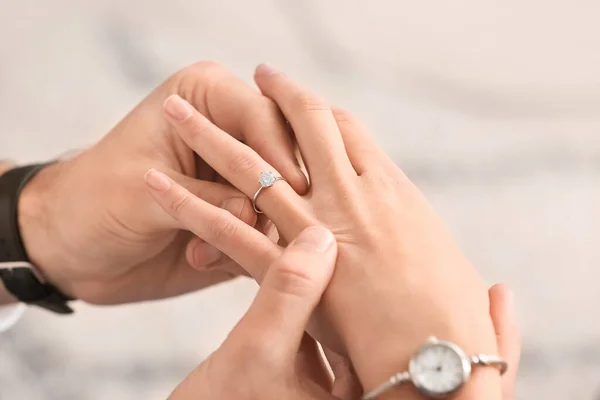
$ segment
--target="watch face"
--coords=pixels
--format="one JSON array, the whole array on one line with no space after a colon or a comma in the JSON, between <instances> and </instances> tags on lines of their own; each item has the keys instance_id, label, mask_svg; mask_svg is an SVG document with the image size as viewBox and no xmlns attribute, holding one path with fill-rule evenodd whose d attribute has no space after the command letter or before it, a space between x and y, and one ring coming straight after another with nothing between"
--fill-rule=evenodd
<instances>
[{"instance_id":1,"label":"watch face","mask_svg":"<svg viewBox=\"0 0 600 400\"><path fill-rule=\"evenodd\" d=\"M453 393L461 387L469 376L471 369L470 361L459 347L449 342L439 341L435 340L424 345L415 355L410 361L409 370L412 382L422 392L430 396L437 397L441 397Z\"/></svg>"}]
</instances>

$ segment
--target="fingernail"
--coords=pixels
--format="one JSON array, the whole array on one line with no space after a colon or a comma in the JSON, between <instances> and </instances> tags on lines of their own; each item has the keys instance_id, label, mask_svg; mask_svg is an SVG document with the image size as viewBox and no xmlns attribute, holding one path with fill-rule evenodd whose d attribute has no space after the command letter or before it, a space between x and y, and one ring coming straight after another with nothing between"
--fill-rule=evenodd
<instances>
[{"instance_id":1,"label":"fingernail","mask_svg":"<svg viewBox=\"0 0 600 400\"><path fill-rule=\"evenodd\" d=\"M164 191L168 190L171 186L171 180L164 174L154 169L150 169L144 176L146 183L153 189L159 191Z\"/></svg>"},{"instance_id":2,"label":"fingernail","mask_svg":"<svg viewBox=\"0 0 600 400\"><path fill-rule=\"evenodd\" d=\"M309 251L322 253L327 251L331 246L335 240L334 236L328 229L318 226L314 226L306 229L300 233L300 235L289 245L292 246L302 248Z\"/></svg>"},{"instance_id":3,"label":"fingernail","mask_svg":"<svg viewBox=\"0 0 600 400\"><path fill-rule=\"evenodd\" d=\"M193 253L194 267L200 269L205 268L217 263L222 259L223 255L221 251L207 243L200 243L194 248Z\"/></svg>"},{"instance_id":4,"label":"fingernail","mask_svg":"<svg viewBox=\"0 0 600 400\"><path fill-rule=\"evenodd\" d=\"M167 113L173 118L179 121L183 121L190 117L193 111L191 105L186 101L177 95L171 95L165 100L164 107Z\"/></svg>"},{"instance_id":5,"label":"fingernail","mask_svg":"<svg viewBox=\"0 0 600 400\"><path fill-rule=\"evenodd\" d=\"M263 63L258 66L255 71L255 75L269 75L277 73L279 71L271 64L267 63Z\"/></svg>"}]
</instances>

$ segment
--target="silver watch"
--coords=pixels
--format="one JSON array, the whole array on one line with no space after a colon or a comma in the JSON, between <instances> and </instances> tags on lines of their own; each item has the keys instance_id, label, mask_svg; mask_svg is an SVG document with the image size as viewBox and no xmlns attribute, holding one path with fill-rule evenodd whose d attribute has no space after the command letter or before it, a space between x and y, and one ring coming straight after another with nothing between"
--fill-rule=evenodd
<instances>
[{"instance_id":1,"label":"silver watch","mask_svg":"<svg viewBox=\"0 0 600 400\"><path fill-rule=\"evenodd\" d=\"M501 374L507 371L508 364L498 356L480 354L471 356L467 356L461 348L452 342L440 340L435 337L430 337L425 344L418 349L409 362L408 371L397 373L388 380L363 396L362 400L374 399L383 393L397 386L410 382L424 395L430 398L441 398L451 395L460 389L470 377L472 365L492 366L498 368Z\"/></svg>"}]
</instances>

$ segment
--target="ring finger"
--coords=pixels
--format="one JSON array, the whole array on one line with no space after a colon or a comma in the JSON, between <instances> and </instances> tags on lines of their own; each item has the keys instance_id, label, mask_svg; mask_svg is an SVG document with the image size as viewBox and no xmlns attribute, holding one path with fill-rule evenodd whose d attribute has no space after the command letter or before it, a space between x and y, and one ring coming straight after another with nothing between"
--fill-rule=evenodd
<instances>
[{"instance_id":1,"label":"ring finger","mask_svg":"<svg viewBox=\"0 0 600 400\"><path fill-rule=\"evenodd\" d=\"M165 109L168 121L172 124L182 139L204 160L223 177L247 196L252 199L261 186L258 181L262 172L272 172L277 176L276 170L266 162L252 149L221 130L179 96L173 94L165 103ZM278 226L282 227L281 233L287 237L294 237L308 225L312 223L306 202L286 183L282 182L274 182L272 187L265 188L257 198L256 205Z\"/></svg>"},{"instance_id":2,"label":"ring finger","mask_svg":"<svg viewBox=\"0 0 600 400\"><path fill-rule=\"evenodd\" d=\"M329 104L313 93L297 84L284 74L276 70L272 65L262 64L256 69L255 80L264 95L272 99L279 107L292 126L302 154L308 169L311 181L318 185L320 181L328 183L339 181L339 177L351 177L356 175L347 153L343 139Z\"/></svg>"},{"instance_id":3,"label":"ring finger","mask_svg":"<svg viewBox=\"0 0 600 400\"><path fill-rule=\"evenodd\" d=\"M264 235L226 211L210 204L193 195L187 190L162 173L152 169L146 173L145 179L150 193L157 202L165 211L182 224L184 228L192 232L211 245L222 251L250 273L260 283L268 267L281 253L281 248Z\"/></svg>"}]
</instances>

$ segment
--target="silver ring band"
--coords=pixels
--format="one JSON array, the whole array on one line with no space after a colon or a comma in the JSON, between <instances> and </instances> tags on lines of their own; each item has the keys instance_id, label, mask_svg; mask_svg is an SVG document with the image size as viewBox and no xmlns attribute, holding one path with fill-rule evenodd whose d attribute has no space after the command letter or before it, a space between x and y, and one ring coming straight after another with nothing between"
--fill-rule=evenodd
<instances>
[{"instance_id":1,"label":"silver ring band","mask_svg":"<svg viewBox=\"0 0 600 400\"><path fill-rule=\"evenodd\" d=\"M287 181L286 179L280 176L276 177L272 172L268 171L266 172L262 172L258 181L262 186L257 190L252 199L252 203L254 211L258 214L264 213L258 208L256 204L258 197L264 189L271 187L278 181Z\"/></svg>"}]
</instances>

